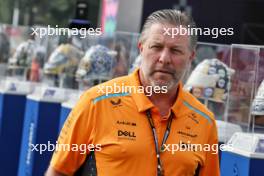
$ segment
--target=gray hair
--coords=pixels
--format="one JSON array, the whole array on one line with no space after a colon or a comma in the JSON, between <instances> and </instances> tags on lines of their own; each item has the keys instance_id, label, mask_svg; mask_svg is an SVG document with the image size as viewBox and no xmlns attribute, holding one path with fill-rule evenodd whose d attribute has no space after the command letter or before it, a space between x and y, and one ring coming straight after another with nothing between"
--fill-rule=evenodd
<instances>
[{"instance_id":1,"label":"gray hair","mask_svg":"<svg viewBox=\"0 0 264 176\"><path fill-rule=\"evenodd\" d=\"M196 26L195 22L194 22L192 17L188 15L177 10L171 9L165 9L163 10L159 10L154 12L150 15L149 15L144 24L142 30L139 40L139 41L143 43L146 40L147 34L148 31L153 24L171 24L176 26L181 25L185 27L191 28L195 28ZM192 34L191 36L190 34L190 49L195 49L197 42L197 36L196 34Z\"/></svg>"}]
</instances>

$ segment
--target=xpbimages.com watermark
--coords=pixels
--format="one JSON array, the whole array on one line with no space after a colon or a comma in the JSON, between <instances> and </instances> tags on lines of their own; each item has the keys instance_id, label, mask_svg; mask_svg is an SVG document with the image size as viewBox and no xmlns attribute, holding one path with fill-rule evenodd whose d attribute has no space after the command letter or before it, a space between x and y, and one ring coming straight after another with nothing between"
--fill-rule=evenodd
<instances>
[{"instance_id":1,"label":"xpbimages.com watermark","mask_svg":"<svg viewBox=\"0 0 264 176\"><path fill-rule=\"evenodd\" d=\"M178 35L187 35L206 36L212 36L212 38L217 38L220 36L229 36L234 35L234 29L232 28L205 28L191 27L190 25L186 26L188 27L181 25L178 26L173 28L163 28L164 32L163 31L163 35L168 35L172 37L173 38Z\"/></svg>"},{"instance_id":2,"label":"xpbimages.com watermark","mask_svg":"<svg viewBox=\"0 0 264 176\"><path fill-rule=\"evenodd\" d=\"M99 85L98 87L98 91L96 92L104 94L107 96L110 94L125 93L143 93L147 96L151 96L154 92L156 94L163 93L167 93L168 91L167 86L132 86L124 85L124 83L123 83L120 85L113 83L115 84L110 86L104 85Z\"/></svg>"},{"instance_id":3,"label":"xpbimages.com watermark","mask_svg":"<svg viewBox=\"0 0 264 176\"><path fill-rule=\"evenodd\" d=\"M38 152L41 154L42 154L47 151L51 152L55 151L64 151L68 152L72 151L75 152L79 152L80 154L84 154L89 153L92 151L102 151L101 144L59 144L56 140L56 144L54 144L49 141L48 142L47 144L30 144L30 151L34 152Z\"/></svg>"},{"instance_id":4,"label":"xpbimages.com watermark","mask_svg":"<svg viewBox=\"0 0 264 176\"><path fill-rule=\"evenodd\" d=\"M175 153L180 151L181 152L185 152L189 151L196 152L210 152L213 154L218 154L219 150L224 151L231 151L233 150L233 146L230 144L199 144L191 143L190 141L184 142L181 141L177 144L164 144L162 147L162 152L170 152L171 154L175 154Z\"/></svg>"},{"instance_id":5,"label":"xpbimages.com watermark","mask_svg":"<svg viewBox=\"0 0 264 176\"><path fill-rule=\"evenodd\" d=\"M31 35L35 35L40 37L41 38L45 36L51 36L55 35L58 36L63 35L63 36L67 35L70 36L80 36L80 38L85 38L89 35L95 36L102 35L102 31L101 28L87 28L89 29L83 28L79 29L75 28L70 28L72 29L66 28L61 28L56 25L55 28L54 28L49 25L47 26L49 27L43 27L31 28L32 32Z\"/></svg>"},{"instance_id":6,"label":"xpbimages.com watermark","mask_svg":"<svg viewBox=\"0 0 264 176\"><path fill-rule=\"evenodd\" d=\"M171 154L175 154L178 152L210 152L213 154L218 154L219 150L222 151L232 151L234 147L230 144L200 144L190 143L190 140L186 143L181 141L177 144L163 144L161 152L170 152ZM54 144L49 141L48 140L47 144L30 144L30 151L33 152L38 152L41 154L43 154L48 151L51 152L55 151L55 152L59 151L63 151L70 152L70 151L74 152L78 152L81 154L86 154L91 152L92 151L101 151L102 149L102 145L100 144L59 144L56 140L56 144Z\"/></svg>"}]
</instances>

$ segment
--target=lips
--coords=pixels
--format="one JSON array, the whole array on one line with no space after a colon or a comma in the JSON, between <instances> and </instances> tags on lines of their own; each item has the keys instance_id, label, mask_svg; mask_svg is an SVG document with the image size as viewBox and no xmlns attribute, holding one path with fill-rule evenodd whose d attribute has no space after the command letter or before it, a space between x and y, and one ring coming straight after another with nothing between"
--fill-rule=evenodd
<instances>
[{"instance_id":1,"label":"lips","mask_svg":"<svg viewBox=\"0 0 264 176\"><path fill-rule=\"evenodd\" d=\"M172 76L173 73L169 71L165 70L155 70L154 73L157 73L155 72L160 73L171 74Z\"/></svg>"}]
</instances>

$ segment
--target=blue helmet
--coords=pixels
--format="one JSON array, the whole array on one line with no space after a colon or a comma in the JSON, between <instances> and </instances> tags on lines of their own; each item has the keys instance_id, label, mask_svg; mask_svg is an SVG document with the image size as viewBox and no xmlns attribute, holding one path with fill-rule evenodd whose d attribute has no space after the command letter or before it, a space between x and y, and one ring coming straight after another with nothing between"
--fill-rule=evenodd
<instances>
[{"instance_id":1,"label":"blue helmet","mask_svg":"<svg viewBox=\"0 0 264 176\"><path fill-rule=\"evenodd\" d=\"M78 69L76 73L76 77L78 81L94 79L111 79L113 74L113 68L114 68L116 64L116 60L115 56L117 55L116 51L111 50L101 45L96 45L91 47L86 51L86 52L85 56L80 61Z\"/></svg>"}]
</instances>

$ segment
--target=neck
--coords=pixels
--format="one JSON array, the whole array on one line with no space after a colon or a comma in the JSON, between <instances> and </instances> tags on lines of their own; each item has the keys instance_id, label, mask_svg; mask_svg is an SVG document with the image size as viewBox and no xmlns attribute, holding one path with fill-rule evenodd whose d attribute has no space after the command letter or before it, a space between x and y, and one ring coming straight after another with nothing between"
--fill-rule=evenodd
<instances>
[{"instance_id":1,"label":"neck","mask_svg":"<svg viewBox=\"0 0 264 176\"><path fill-rule=\"evenodd\" d=\"M178 87L176 87L174 88L170 90L169 89L167 93L158 93L160 94L153 93L150 97L149 95L149 99L156 105L157 104L167 104L171 108L174 103L177 97Z\"/></svg>"}]
</instances>

